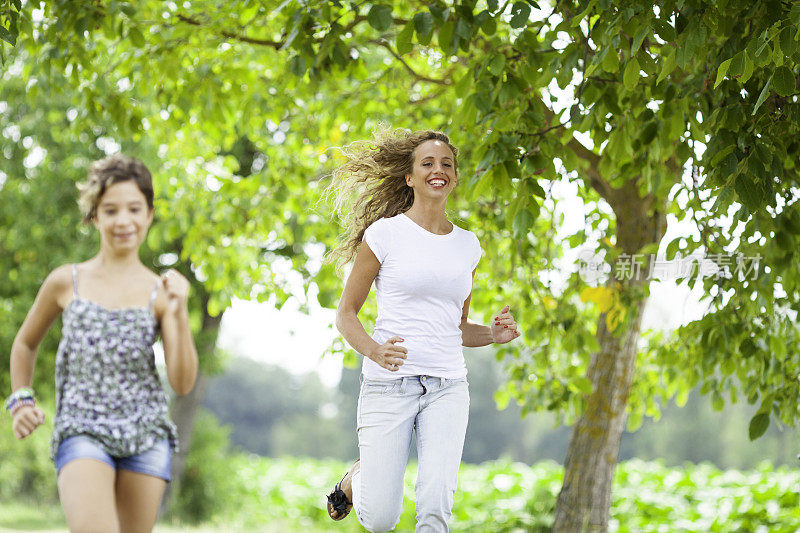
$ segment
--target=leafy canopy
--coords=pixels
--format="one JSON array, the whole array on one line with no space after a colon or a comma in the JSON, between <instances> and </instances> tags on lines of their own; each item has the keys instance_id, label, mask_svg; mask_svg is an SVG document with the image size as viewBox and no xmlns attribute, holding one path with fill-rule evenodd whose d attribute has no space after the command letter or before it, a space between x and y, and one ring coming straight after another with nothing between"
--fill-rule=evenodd
<instances>
[{"instance_id":1,"label":"leafy canopy","mask_svg":"<svg viewBox=\"0 0 800 533\"><path fill-rule=\"evenodd\" d=\"M25 3L15 25L22 54L14 60L34 94L64 73L75 92L73 105L89 122L104 117L116 124L115 137L151 141L169 206L164 239L185 236L181 257L195 265L212 294L211 310L222 311L233 295L285 298L297 282L331 306L342 282L318 260L337 234L320 199L326 170L336 157L328 148L363 137L381 119L399 127L446 129L463 150L462 185L451 205L453 216L478 234L485 250L472 303L478 315L509 302L525 329L525 344L503 348L511 364L509 394L531 409L545 407L577 416L592 385L585 377L590 354L598 349L593 327L601 309L569 262L579 247L593 245L612 264L622 253L716 254L720 263L733 254L763 258L755 277L704 278L710 312L666 341L656 337L642 350L630 404L632 425L658 411L657 398L684 397L699 382L719 406L724 394L762 403L750 433L755 437L764 430L771 414L790 424L797 414L799 361L795 318L799 303L794 255L800 219L796 204L798 108L796 86L799 3L769 1L567 1L548 6L534 2L284 2L277 6L246 0L233 9L210 0L186 2L97 2L53 0L36 9ZM670 243L640 232L631 221L634 208L692 227ZM624 331L632 317L624 311L647 292L604 294L606 321L616 308L611 330ZM560 231L563 219L583 216L583 226L569 236ZM564 195L578 196L582 210L566 212Z\"/></svg>"}]
</instances>

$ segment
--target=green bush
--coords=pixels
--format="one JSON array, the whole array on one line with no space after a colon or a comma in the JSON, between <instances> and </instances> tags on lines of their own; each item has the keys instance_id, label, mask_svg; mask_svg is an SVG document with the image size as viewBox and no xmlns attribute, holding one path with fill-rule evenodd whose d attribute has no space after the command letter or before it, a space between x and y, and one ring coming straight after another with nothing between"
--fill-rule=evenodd
<instances>
[{"instance_id":1,"label":"green bush","mask_svg":"<svg viewBox=\"0 0 800 533\"><path fill-rule=\"evenodd\" d=\"M610 531L623 533L676 531L699 532L747 532L751 531L794 532L800 520L800 500L797 489L800 472L783 467L776 469L765 463L756 472L721 471L707 464L669 468L660 463L633 460L619 464L615 481ZM218 524L226 524L233 530L250 530L276 521L292 525L291 531L317 531L332 526L325 508L325 496L350 465L339 461L288 457L275 459L239 454L227 460L228 469L236 474L235 504L215 515L213 521ZM451 531L500 533L549 531L563 474L563 468L555 462L541 462L532 466L508 461L496 461L476 465L462 464L451 522ZM414 497L415 464L411 462L406 475L403 511L397 531L413 531L415 522ZM353 515L335 526L340 533L362 531Z\"/></svg>"},{"instance_id":2,"label":"green bush","mask_svg":"<svg viewBox=\"0 0 800 533\"><path fill-rule=\"evenodd\" d=\"M35 502L57 502L58 497L54 464L49 458L50 439L52 432L52 421L47 419L44 425L40 427L29 437L21 441L15 438L11 429L11 418L3 413L0 417L0 485L0 500L29 500Z\"/></svg>"},{"instance_id":3,"label":"green bush","mask_svg":"<svg viewBox=\"0 0 800 533\"><path fill-rule=\"evenodd\" d=\"M325 496L351 464L342 461L287 457L267 458L230 451L226 440L227 430L205 413L196 425L195 446L189 457L184 485L171 530L190 530L189 525L202 524L202 531L287 531L356 533L363 531L353 515L335 525L326 515ZM673 532L795 532L800 521L799 471L783 467L777 469L766 463L751 471L720 470L707 464L666 467L662 463L633 460L622 463L617 467L609 531L621 533ZM461 467L450 530L454 532L512 533L549 531L563 472L561 465L545 461L532 466L503 460ZM32 515L6 497L30 481L20 481L21 465L0 460L0 528L28 523ZM405 499L398 531L412 531L415 523L414 496L415 463L410 463L405 480ZM9 522L12 513L21 518ZM23 479L37 479L24 474ZM40 488L47 484L32 483Z\"/></svg>"},{"instance_id":4,"label":"green bush","mask_svg":"<svg viewBox=\"0 0 800 533\"><path fill-rule=\"evenodd\" d=\"M213 520L214 517L236 512L237 493L241 491L241 485L238 481L235 471L230 470L234 459L229 442L230 429L220 424L214 416L201 409L193 429L191 448L186 460L184 477L173 508L169 511L172 517L187 523L198 523Z\"/></svg>"}]
</instances>

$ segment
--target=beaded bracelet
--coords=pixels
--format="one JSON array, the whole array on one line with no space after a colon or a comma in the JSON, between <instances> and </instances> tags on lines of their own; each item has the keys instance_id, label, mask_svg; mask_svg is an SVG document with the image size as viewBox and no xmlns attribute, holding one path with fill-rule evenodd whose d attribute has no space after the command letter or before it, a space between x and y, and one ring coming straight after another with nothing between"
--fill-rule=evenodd
<instances>
[{"instance_id":1,"label":"beaded bracelet","mask_svg":"<svg viewBox=\"0 0 800 533\"><path fill-rule=\"evenodd\" d=\"M34 392L32 388L28 387L23 387L13 392L5 401L4 408L6 411L10 411L18 401L26 399L35 400Z\"/></svg>"},{"instance_id":2,"label":"beaded bracelet","mask_svg":"<svg viewBox=\"0 0 800 533\"><path fill-rule=\"evenodd\" d=\"M16 401L8 411L12 418L18 410L22 407L27 406L34 407L36 404L35 399L31 398L24 398Z\"/></svg>"}]
</instances>

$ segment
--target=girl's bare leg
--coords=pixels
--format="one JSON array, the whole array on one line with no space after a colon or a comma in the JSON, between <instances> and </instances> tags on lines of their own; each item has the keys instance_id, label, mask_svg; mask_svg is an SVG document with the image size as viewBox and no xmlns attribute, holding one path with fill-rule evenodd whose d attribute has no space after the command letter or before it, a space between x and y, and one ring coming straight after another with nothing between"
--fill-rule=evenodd
<instances>
[{"instance_id":1,"label":"girl's bare leg","mask_svg":"<svg viewBox=\"0 0 800 533\"><path fill-rule=\"evenodd\" d=\"M120 529L121 533L148 533L152 530L156 520L158 511L167 482L160 478L132 471L120 469L117 474L116 493L116 504L118 512Z\"/></svg>"},{"instance_id":2,"label":"girl's bare leg","mask_svg":"<svg viewBox=\"0 0 800 533\"><path fill-rule=\"evenodd\" d=\"M85 533L119 533L119 527L115 499L115 469L103 462L86 458L79 458L68 462L61 470L58 476L58 489L60 499L70 531Z\"/></svg>"}]
</instances>

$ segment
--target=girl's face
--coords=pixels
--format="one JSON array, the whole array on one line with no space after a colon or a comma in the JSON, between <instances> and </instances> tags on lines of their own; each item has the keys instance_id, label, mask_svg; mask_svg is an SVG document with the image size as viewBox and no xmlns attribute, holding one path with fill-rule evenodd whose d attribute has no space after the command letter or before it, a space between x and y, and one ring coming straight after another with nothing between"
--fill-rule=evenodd
<instances>
[{"instance_id":1,"label":"girl's face","mask_svg":"<svg viewBox=\"0 0 800 533\"><path fill-rule=\"evenodd\" d=\"M455 159L452 152L445 142L433 139L423 142L414 149L414 162L412 172L406 175L407 184L414 189L415 197L419 195L429 197L445 198L453 189L457 183L457 175L455 165Z\"/></svg>"},{"instance_id":2,"label":"girl's face","mask_svg":"<svg viewBox=\"0 0 800 533\"><path fill-rule=\"evenodd\" d=\"M153 217L153 211L149 208L145 197L133 179L115 183L108 187L100 198L93 223L100 233L102 244L115 251L136 251L145 238Z\"/></svg>"}]
</instances>

